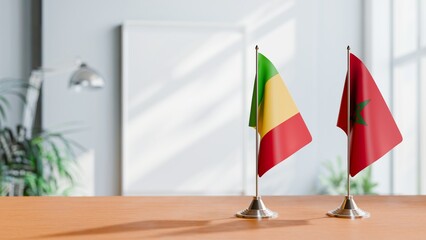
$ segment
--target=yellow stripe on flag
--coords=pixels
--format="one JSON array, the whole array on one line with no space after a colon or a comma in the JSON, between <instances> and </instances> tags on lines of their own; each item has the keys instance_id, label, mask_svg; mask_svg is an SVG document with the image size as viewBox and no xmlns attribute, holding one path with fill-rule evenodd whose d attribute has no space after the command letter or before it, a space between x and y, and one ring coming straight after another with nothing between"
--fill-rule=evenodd
<instances>
[{"instance_id":1,"label":"yellow stripe on flag","mask_svg":"<svg viewBox=\"0 0 426 240\"><path fill-rule=\"evenodd\" d=\"M259 125L258 129L261 137L268 133L269 131L288 119L295 115L299 112L288 90L279 74L277 74L267 81L265 87L263 100L259 107L259 118L258 116Z\"/></svg>"}]
</instances>

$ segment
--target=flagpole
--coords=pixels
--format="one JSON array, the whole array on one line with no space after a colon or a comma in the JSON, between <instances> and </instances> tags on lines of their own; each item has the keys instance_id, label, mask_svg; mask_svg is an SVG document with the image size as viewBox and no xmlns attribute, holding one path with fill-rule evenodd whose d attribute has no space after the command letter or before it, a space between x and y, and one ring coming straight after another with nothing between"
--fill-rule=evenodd
<instances>
[{"instance_id":1,"label":"flagpole","mask_svg":"<svg viewBox=\"0 0 426 240\"><path fill-rule=\"evenodd\" d=\"M350 62L350 47L348 44L347 49L347 80L348 78L347 85L347 196L350 196L350 158L351 154L350 149L350 136L351 128L350 124L351 102L351 83Z\"/></svg>"},{"instance_id":2,"label":"flagpole","mask_svg":"<svg viewBox=\"0 0 426 240\"><path fill-rule=\"evenodd\" d=\"M259 115L258 111L259 109L258 105L259 103L258 84L259 86L258 79L258 50L259 48L257 44L255 47L256 53L256 68L255 83L255 87L256 121L256 129L255 127L256 133L256 170L255 177L256 175L255 187L256 187L255 191L255 195L252 200L248 208L244 210L240 211L236 213L236 217L245 218L254 218L258 219L267 218L274 218L278 216L278 214L272 211L266 207L261 198L259 194L258 188L259 178L258 170L259 162L259 133L258 129Z\"/></svg>"},{"instance_id":3,"label":"flagpole","mask_svg":"<svg viewBox=\"0 0 426 240\"><path fill-rule=\"evenodd\" d=\"M258 189L259 173L258 175L259 156L259 140L258 121L258 104L259 102L258 93L258 50L259 48L257 44L255 47L256 53L256 73L255 77L256 87L256 171L255 175L256 177L256 181L255 188L256 186L255 195L257 199L259 196Z\"/></svg>"},{"instance_id":4,"label":"flagpole","mask_svg":"<svg viewBox=\"0 0 426 240\"><path fill-rule=\"evenodd\" d=\"M332 217L347 218L355 219L356 218L367 218L371 215L369 213L364 211L358 207L353 198L350 194L350 170L351 154L350 150L351 122L350 118L351 110L351 86L350 51L350 47L348 44L347 49L347 102L347 161L347 194L344 199L340 207L328 212L327 211L327 215Z\"/></svg>"}]
</instances>

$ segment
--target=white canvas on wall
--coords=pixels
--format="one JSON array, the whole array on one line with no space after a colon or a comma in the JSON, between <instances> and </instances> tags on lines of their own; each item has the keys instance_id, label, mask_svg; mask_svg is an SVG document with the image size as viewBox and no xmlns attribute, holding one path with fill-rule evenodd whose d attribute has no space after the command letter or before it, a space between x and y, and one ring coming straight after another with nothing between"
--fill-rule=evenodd
<instances>
[{"instance_id":1,"label":"white canvas on wall","mask_svg":"<svg viewBox=\"0 0 426 240\"><path fill-rule=\"evenodd\" d=\"M196 24L184 23L126 22L122 29L122 191L122 195L234 195L243 193L243 136L247 120L243 117L245 108L243 100L244 96L245 60L244 32L241 28L223 25Z\"/></svg>"}]
</instances>

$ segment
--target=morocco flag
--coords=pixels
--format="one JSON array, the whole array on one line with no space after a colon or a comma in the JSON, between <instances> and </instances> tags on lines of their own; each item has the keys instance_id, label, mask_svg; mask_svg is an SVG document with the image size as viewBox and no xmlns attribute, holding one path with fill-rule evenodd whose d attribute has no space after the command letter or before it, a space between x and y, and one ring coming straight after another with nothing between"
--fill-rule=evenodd
<instances>
[{"instance_id":1,"label":"morocco flag","mask_svg":"<svg viewBox=\"0 0 426 240\"><path fill-rule=\"evenodd\" d=\"M370 73L361 61L355 55L350 54L350 113L350 132L348 134L347 119L348 106L347 101L347 78L343 92L337 126L341 128L349 136L350 150L350 173L353 177L359 172L380 158L402 141L402 136L381 94Z\"/></svg>"},{"instance_id":2,"label":"morocco flag","mask_svg":"<svg viewBox=\"0 0 426 240\"><path fill-rule=\"evenodd\" d=\"M258 87L259 91L258 98L258 103L256 103L256 82L254 88L250 115L249 126L256 127L256 104L258 104L258 131L261 139L260 144L258 166L258 174L261 176L273 167L291 155L310 142L312 138L288 90L273 64L262 54L258 53Z\"/></svg>"}]
</instances>

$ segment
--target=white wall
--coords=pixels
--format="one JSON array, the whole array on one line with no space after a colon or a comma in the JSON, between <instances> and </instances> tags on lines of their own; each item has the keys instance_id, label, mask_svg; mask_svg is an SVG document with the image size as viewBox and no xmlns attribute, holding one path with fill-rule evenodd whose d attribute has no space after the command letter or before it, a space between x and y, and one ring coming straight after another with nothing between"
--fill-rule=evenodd
<instances>
[{"instance_id":1,"label":"white wall","mask_svg":"<svg viewBox=\"0 0 426 240\"><path fill-rule=\"evenodd\" d=\"M288 160L273 169L261 179L261 194L313 194L317 185L321 162L345 154L345 135L335 126L346 67L346 47L349 43L356 54L362 58L363 39L362 24L362 0L342 1L336 0L264 1L258 0L242 1L206 1L184 0L179 1L95 0L44 0L43 5L43 65L48 66L56 66L72 62L75 57L80 56L99 71L106 78L106 87L100 92L84 92L77 94L67 91L67 75L60 76L45 82L43 101L43 125L48 127L76 120L83 122L90 128L86 131L76 134L74 138L88 148L95 159L95 195L114 195L120 193L120 85L121 77L120 62L120 25L126 20L171 21L193 21L240 24L248 27L250 38L249 45L259 44L263 52L274 62L287 84L313 136L313 142ZM251 64L254 56L249 56L248 60ZM247 189L252 189L252 180Z\"/></svg>"},{"instance_id":2,"label":"white wall","mask_svg":"<svg viewBox=\"0 0 426 240\"><path fill-rule=\"evenodd\" d=\"M426 26L425 21L421 22L422 10L416 6L417 3L426 6L425 1L403 1L380 0L367 2L365 6L366 10L366 23L365 44L367 64L392 112L396 122L403 136L403 140L390 154L386 154L378 163L374 164L373 175L379 185L377 190L381 194L426 194L426 173L426 168L424 163L425 135L424 107L426 103L423 92L425 91L425 76L422 69L421 60L426 58L421 43L423 39L417 31L421 31L421 26Z\"/></svg>"},{"instance_id":3,"label":"white wall","mask_svg":"<svg viewBox=\"0 0 426 240\"><path fill-rule=\"evenodd\" d=\"M31 11L30 0L0 0L0 79L6 78L21 79L26 80L29 76L31 69L31 41L30 22L31 18L30 13ZM7 125L14 128L15 124L20 123L22 112L22 103L15 98L10 98L12 105L9 111Z\"/></svg>"}]
</instances>

